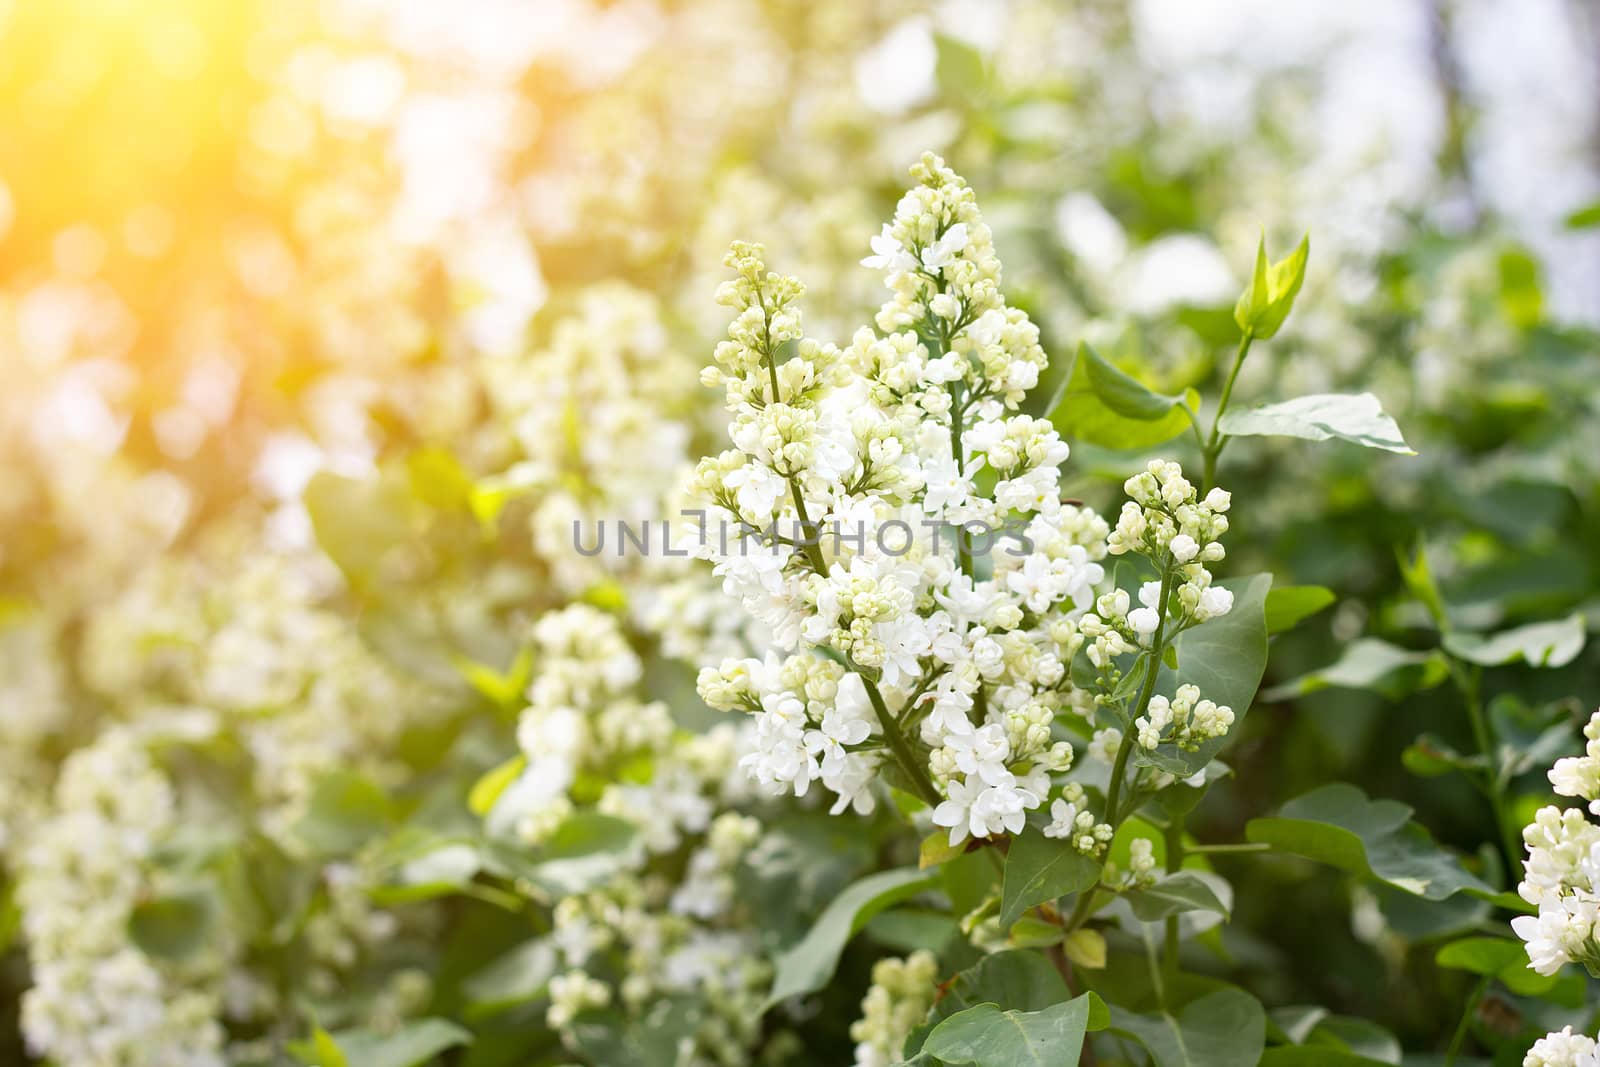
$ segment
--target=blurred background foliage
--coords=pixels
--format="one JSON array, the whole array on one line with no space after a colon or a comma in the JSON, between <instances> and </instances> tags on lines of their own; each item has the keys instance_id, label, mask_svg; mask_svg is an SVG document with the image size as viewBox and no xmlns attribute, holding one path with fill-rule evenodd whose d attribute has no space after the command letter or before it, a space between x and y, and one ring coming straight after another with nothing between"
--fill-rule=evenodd
<instances>
[{"instance_id":1,"label":"blurred background foliage","mask_svg":"<svg viewBox=\"0 0 1600 1067\"><path fill-rule=\"evenodd\" d=\"M67 755L173 704L226 711L266 652L215 649L230 620L278 603L265 643L294 672L356 686L330 714L301 688L241 706L168 772L204 791L298 739L284 819L301 816L318 774L357 765L425 807L458 796L505 751L510 721L451 662L512 663L527 619L577 597L614 610L631 576L585 574L532 537L521 463L581 501L599 469L648 460L655 438L619 436L599 456L581 442L605 423L576 388L566 400L577 438L518 439L519 404L610 358L695 451L714 440L714 398L694 378L722 327L712 296L728 239L764 239L776 268L807 280L811 332L824 336L862 318L879 297L858 260L920 150L937 149L974 185L994 229L1013 301L1039 320L1052 359L1086 339L1158 390L1216 392L1236 338L1229 310L1263 231L1274 248L1312 231L1311 272L1288 329L1244 367L1235 403L1261 403L1315 390L1375 391L1418 456L1267 439L1234 444L1218 475L1237 500L1230 566L1333 590L1335 604L1275 640L1264 701L1227 756L1235 772L1191 826L1205 840L1239 840L1245 822L1332 778L1405 802L1488 881L1505 886L1504 825L1457 769L1476 754L1468 697L1496 723L1512 830L1546 797L1540 752L1570 749L1600 686L1592 645L1558 668L1476 664L1440 653L1441 631L1494 632L1541 620L1600 617L1600 347L1600 10L1582 0L1416 0L1341 4L724 0L203 3L192 0L9 0L0 7L0 548L0 838L7 873L63 802L53 790ZM1213 962L1273 1005L1309 1002L1380 1021L1412 1049L1442 1049L1472 978L1437 969L1431 944L1490 920L1486 903L1429 908L1294 860L1218 857L1239 902ZM472 900L415 905L323 1015L333 1023L406 1014L450 1014L477 945L503 946L503 915ZM560 332L592 302L609 309L643 297L653 329L600 356ZM1508 1063L1552 1010L1500 990L1470 1025ZM1069 491L1105 507L1137 457L1074 444ZM14 1010L31 973L11 902L0 1060L26 1062ZM873 954L855 945L838 1006L812 1028L820 1062L841 1047ZM290 991L232 1038L303 1036L308 1006ZM1385 641L1391 657L1307 682L1363 637ZM394 994L393 975L420 964L436 982L419 1005ZM279 801L262 785L223 821L247 827ZM285 981L305 964L287 950L250 966ZM664 665L653 694L694 701ZM835 886L873 860L841 853ZM279 847L253 830L231 847L256 852ZM1434 588L1406 571L1421 551L1431 569Z\"/></svg>"}]
</instances>

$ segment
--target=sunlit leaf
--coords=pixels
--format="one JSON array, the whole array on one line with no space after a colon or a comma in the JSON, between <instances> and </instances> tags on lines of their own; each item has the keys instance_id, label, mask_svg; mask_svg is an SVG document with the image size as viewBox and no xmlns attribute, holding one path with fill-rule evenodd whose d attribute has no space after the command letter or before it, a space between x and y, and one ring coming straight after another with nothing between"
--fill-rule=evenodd
<instances>
[{"instance_id":1,"label":"sunlit leaf","mask_svg":"<svg viewBox=\"0 0 1600 1067\"><path fill-rule=\"evenodd\" d=\"M1394 701L1412 692L1437 686L1448 676L1448 667L1437 650L1421 651L1407 650L1376 638L1361 638L1348 645L1334 663L1275 687L1264 694L1268 700L1283 700L1331 687L1373 691Z\"/></svg>"},{"instance_id":2,"label":"sunlit leaf","mask_svg":"<svg viewBox=\"0 0 1600 1067\"><path fill-rule=\"evenodd\" d=\"M1265 617L1268 634L1276 634L1291 629L1306 619L1322 611L1336 601L1337 597L1331 590L1320 586L1309 585L1305 586L1283 586L1270 589L1265 602Z\"/></svg>"},{"instance_id":3,"label":"sunlit leaf","mask_svg":"<svg viewBox=\"0 0 1600 1067\"><path fill-rule=\"evenodd\" d=\"M1316 441L1339 439L1368 447L1406 455L1416 454L1405 442L1395 421L1384 413L1378 398L1369 393L1355 394L1321 394L1304 396L1283 402L1227 411L1220 421L1221 432L1228 436L1288 436Z\"/></svg>"},{"instance_id":4,"label":"sunlit leaf","mask_svg":"<svg viewBox=\"0 0 1600 1067\"><path fill-rule=\"evenodd\" d=\"M1586 638L1585 619L1576 614L1560 620L1529 624L1487 636L1456 631L1446 633L1442 639L1445 650L1456 657L1483 666L1499 666L1519 661L1534 667L1559 668L1571 663L1583 649Z\"/></svg>"}]
</instances>

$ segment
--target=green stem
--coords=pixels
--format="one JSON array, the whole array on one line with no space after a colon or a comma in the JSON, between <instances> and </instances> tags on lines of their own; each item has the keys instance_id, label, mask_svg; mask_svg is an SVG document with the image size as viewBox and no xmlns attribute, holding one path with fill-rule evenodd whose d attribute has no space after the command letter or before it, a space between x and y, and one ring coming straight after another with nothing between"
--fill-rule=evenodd
<instances>
[{"instance_id":1,"label":"green stem","mask_svg":"<svg viewBox=\"0 0 1600 1067\"><path fill-rule=\"evenodd\" d=\"M1116 830L1131 812L1119 813L1118 809L1127 767L1135 740L1133 723L1146 712L1156 684L1165 647L1165 612L1171 589L1173 572L1170 567L1164 569L1158 603L1162 618L1153 637L1146 674L1134 712L1128 717L1113 765L1107 792L1105 812L1106 820ZM1069 934L1085 921L1092 910L1095 890L1088 890L1080 895L1076 907L1064 927Z\"/></svg>"},{"instance_id":2,"label":"green stem","mask_svg":"<svg viewBox=\"0 0 1600 1067\"><path fill-rule=\"evenodd\" d=\"M1098 887L1093 887L1084 891L1080 894L1074 910L1063 925L1063 933L1070 933L1077 929L1087 918L1093 909L1094 899L1098 892Z\"/></svg>"},{"instance_id":3,"label":"green stem","mask_svg":"<svg viewBox=\"0 0 1600 1067\"><path fill-rule=\"evenodd\" d=\"M889 711L875 683L865 675L861 673L862 680L891 752L902 771L913 785L921 798L931 806L937 806L943 799L936 790L924 764L918 760L905 737L900 731L894 717Z\"/></svg>"},{"instance_id":4,"label":"green stem","mask_svg":"<svg viewBox=\"0 0 1600 1067\"><path fill-rule=\"evenodd\" d=\"M1446 1055L1445 1067L1452 1067L1456 1062L1476 1009L1492 980L1493 976L1484 976L1475 987L1466 1005L1459 1023L1454 1033Z\"/></svg>"},{"instance_id":5,"label":"green stem","mask_svg":"<svg viewBox=\"0 0 1600 1067\"><path fill-rule=\"evenodd\" d=\"M1165 968L1165 958L1158 962L1154 938L1148 925L1141 925L1141 932L1148 967L1153 988L1156 995L1158 1006L1165 1012L1168 1008L1168 978Z\"/></svg>"},{"instance_id":6,"label":"green stem","mask_svg":"<svg viewBox=\"0 0 1600 1067\"><path fill-rule=\"evenodd\" d=\"M1134 723L1145 714L1154 692L1165 648L1165 636L1166 610L1171 591L1173 572L1168 566L1163 573L1157 609L1160 613L1160 621L1153 637L1145 676L1135 708L1126 720L1124 735L1116 758L1108 791L1106 811L1108 819L1120 825L1117 808L1127 761L1131 753L1131 745L1134 735Z\"/></svg>"},{"instance_id":7,"label":"green stem","mask_svg":"<svg viewBox=\"0 0 1600 1067\"><path fill-rule=\"evenodd\" d=\"M825 564L820 552L818 531L809 518L806 506L797 479L790 475L787 479L803 535L803 539L800 546L808 562L815 573L825 576L827 572Z\"/></svg>"},{"instance_id":8,"label":"green stem","mask_svg":"<svg viewBox=\"0 0 1600 1067\"><path fill-rule=\"evenodd\" d=\"M1243 843L1199 844L1187 846L1186 854L1202 855L1213 854L1244 853L1271 851L1271 845L1264 842L1249 842Z\"/></svg>"},{"instance_id":9,"label":"green stem","mask_svg":"<svg viewBox=\"0 0 1600 1067\"><path fill-rule=\"evenodd\" d=\"M1204 466L1204 475L1201 492L1207 492L1213 486L1217 462L1226 442L1220 431L1220 421L1229 404L1234 386L1254 338L1250 331L1246 330L1241 338L1234 363L1222 391L1214 417L1209 439L1203 450Z\"/></svg>"},{"instance_id":10,"label":"green stem","mask_svg":"<svg viewBox=\"0 0 1600 1067\"><path fill-rule=\"evenodd\" d=\"M1494 767L1495 756L1492 731L1488 722L1481 696L1481 668L1463 664L1452 657L1447 657L1451 676L1466 705L1475 743L1479 751L1490 764L1486 772L1486 791L1499 832L1501 844L1505 851L1508 874L1512 882L1519 881L1518 871L1521 861L1520 839L1510 820L1506 808L1505 783Z\"/></svg>"},{"instance_id":11,"label":"green stem","mask_svg":"<svg viewBox=\"0 0 1600 1067\"><path fill-rule=\"evenodd\" d=\"M957 397L955 383L951 384L952 450L953 456L963 477L965 476L965 450L962 442L963 428L963 407L961 399ZM975 570L973 558L965 529L958 527L956 531L956 541L961 572L970 578L974 576Z\"/></svg>"},{"instance_id":12,"label":"green stem","mask_svg":"<svg viewBox=\"0 0 1600 1067\"><path fill-rule=\"evenodd\" d=\"M1113 763L1106 801L1106 820L1116 826L1121 820L1115 817L1127 766L1134 743L1134 731L1130 728L1123 735Z\"/></svg>"},{"instance_id":13,"label":"green stem","mask_svg":"<svg viewBox=\"0 0 1600 1067\"><path fill-rule=\"evenodd\" d=\"M1162 955L1164 986L1170 989L1175 985L1179 975L1179 945L1180 941L1179 916L1175 914L1165 919L1165 942ZM1180 813L1174 814L1165 832L1166 856L1165 869L1169 875L1180 870L1184 859L1183 831L1185 816Z\"/></svg>"}]
</instances>

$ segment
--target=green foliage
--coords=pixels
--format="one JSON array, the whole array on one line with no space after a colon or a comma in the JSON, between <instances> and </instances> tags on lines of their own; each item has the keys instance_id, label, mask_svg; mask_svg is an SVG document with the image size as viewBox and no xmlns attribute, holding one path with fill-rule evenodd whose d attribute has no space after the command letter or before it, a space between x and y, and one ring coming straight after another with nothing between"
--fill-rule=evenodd
<instances>
[{"instance_id":1,"label":"green foliage","mask_svg":"<svg viewBox=\"0 0 1600 1067\"><path fill-rule=\"evenodd\" d=\"M1033 1012L1003 1011L993 1003L980 1004L948 1017L929 1033L922 1050L940 1061L951 1064L974 1064L978 1067L1036 1067L1073 1062L1079 1054L1089 1025L1091 993Z\"/></svg>"},{"instance_id":2,"label":"green foliage","mask_svg":"<svg viewBox=\"0 0 1600 1067\"><path fill-rule=\"evenodd\" d=\"M699 1007L687 998L664 997L651 1004L639 1019L631 1019L619 1012L609 1011L589 1013L579 1019L575 1028L575 1039L579 1052L597 1064L636 1064L640 1067L677 1067L681 1042L692 1034L700 1022Z\"/></svg>"},{"instance_id":3,"label":"green foliage","mask_svg":"<svg viewBox=\"0 0 1600 1067\"><path fill-rule=\"evenodd\" d=\"M1040 834L1028 833L1018 837L1006 858L999 921L1002 929L1009 928L1027 908L1087 890L1098 881L1100 866L1095 860L1080 853L1065 839L1048 838Z\"/></svg>"},{"instance_id":4,"label":"green foliage","mask_svg":"<svg viewBox=\"0 0 1600 1067\"><path fill-rule=\"evenodd\" d=\"M1559 668L1570 664L1583 649L1586 637L1585 621L1582 615L1573 615L1561 620L1529 624L1487 636L1456 631L1445 633L1442 641L1445 651L1458 658L1486 667L1495 667L1521 661L1532 667Z\"/></svg>"},{"instance_id":5,"label":"green foliage","mask_svg":"<svg viewBox=\"0 0 1600 1067\"><path fill-rule=\"evenodd\" d=\"M1108 448L1143 449L1168 441L1188 430L1200 399L1194 391L1171 397L1155 393L1102 357L1084 341L1070 364L1070 375L1050 418L1064 436Z\"/></svg>"},{"instance_id":6,"label":"green foliage","mask_svg":"<svg viewBox=\"0 0 1600 1067\"><path fill-rule=\"evenodd\" d=\"M922 1052L927 1038L943 1021L978 1005L991 1004L1001 1010L1028 1013L1043 1011L1068 998L1067 986L1057 971L1040 953L1021 950L1005 950L985 956L975 965L955 975L931 1009L923 1025L913 1030L905 1043L905 1054L909 1057ZM1099 1030L1103 1023L1092 1027Z\"/></svg>"},{"instance_id":7,"label":"green foliage","mask_svg":"<svg viewBox=\"0 0 1600 1067\"><path fill-rule=\"evenodd\" d=\"M472 1033L442 1018L425 1018L404 1024L394 1034L382 1035L361 1031L341 1031L330 1034L318 1029L311 1041L296 1048L295 1052L305 1063L319 1067L347 1065L353 1067L423 1067L444 1051L472 1043Z\"/></svg>"},{"instance_id":8,"label":"green foliage","mask_svg":"<svg viewBox=\"0 0 1600 1067\"><path fill-rule=\"evenodd\" d=\"M1316 441L1337 439L1376 449L1407 455L1416 454L1405 442L1395 421L1383 412L1377 398L1368 392L1354 395L1328 394L1305 396L1279 403L1259 405L1247 410L1230 410L1222 415L1219 425L1224 434L1230 436L1287 436Z\"/></svg>"},{"instance_id":9,"label":"green foliage","mask_svg":"<svg viewBox=\"0 0 1600 1067\"><path fill-rule=\"evenodd\" d=\"M1264 1045L1265 1015L1259 1001L1241 990L1228 988L1198 998L1174 1014L1164 1011L1140 1015L1112 1005L1111 1028L1134 1039L1148 1051L1156 1067L1230 1067L1259 1061Z\"/></svg>"},{"instance_id":10,"label":"green foliage","mask_svg":"<svg viewBox=\"0 0 1600 1067\"><path fill-rule=\"evenodd\" d=\"M296 828L297 835L311 848L330 854L344 854L357 850L366 842L380 835L392 824L393 812L389 799L382 789L370 780L353 772L335 771L322 776L315 785L307 813Z\"/></svg>"},{"instance_id":11,"label":"green foliage","mask_svg":"<svg viewBox=\"0 0 1600 1067\"><path fill-rule=\"evenodd\" d=\"M1268 699L1279 700L1311 693L1328 687L1374 691L1394 700L1416 691L1439 685L1448 676L1448 668L1439 653L1403 649L1377 638L1361 638L1349 644L1333 664L1272 688L1266 695Z\"/></svg>"},{"instance_id":12,"label":"green foliage","mask_svg":"<svg viewBox=\"0 0 1600 1067\"><path fill-rule=\"evenodd\" d=\"M484 852L484 860L487 867L505 875L524 879L553 897L580 893L605 883L623 868L631 851L636 847L637 828L626 820L596 812L580 811L571 815L531 854L498 842L489 843Z\"/></svg>"},{"instance_id":13,"label":"green foliage","mask_svg":"<svg viewBox=\"0 0 1600 1067\"><path fill-rule=\"evenodd\" d=\"M1269 264L1264 236L1259 244L1250 284L1238 299L1234 311L1235 322L1246 335L1265 340L1273 337L1286 319L1304 282L1309 254L1309 235L1306 235L1292 253L1285 259Z\"/></svg>"},{"instance_id":14,"label":"green foliage","mask_svg":"<svg viewBox=\"0 0 1600 1067\"><path fill-rule=\"evenodd\" d=\"M1150 886L1133 890L1124 895L1137 918L1144 922L1156 922L1187 911L1209 911L1226 916L1229 909L1218 897L1214 889L1203 879L1193 872L1180 871L1169 875Z\"/></svg>"},{"instance_id":15,"label":"green foliage","mask_svg":"<svg viewBox=\"0 0 1600 1067\"><path fill-rule=\"evenodd\" d=\"M215 932L217 905L214 893L209 889L197 888L146 901L137 906L131 915L129 933L134 943L149 955L169 961L179 961L192 956L206 945Z\"/></svg>"},{"instance_id":16,"label":"green foliage","mask_svg":"<svg viewBox=\"0 0 1600 1067\"><path fill-rule=\"evenodd\" d=\"M776 973L768 1002L769 1007L786 999L822 988L832 976L847 942L876 914L932 887L935 880L913 867L881 872L855 882L841 892L827 907L802 940L780 955L775 962Z\"/></svg>"},{"instance_id":17,"label":"green foliage","mask_svg":"<svg viewBox=\"0 0 1600 1067\"><path fill-rule=\"evenodd\" d=\"M1283 586L1269 589L1264 607L1267 631L1269 635L1281 633L1293 628L1306 619L1314 616L1334 603L1338 599L1334 592L1321 586Z\"/></svg>"},{"instance_id":18,"label":"green foliage","mask_svg":"<svg viewBox=\"0 0 1600 1067\"><path fill-rule=\"evenodd\" d=\"M1135 758L1187 778L1205 767L1234 736L1252 704L1266 669L1268 646L1265 607L1273 579L1264 574L1220 582L1234 594L1233 608L1227 614L1183 632L1174 643L1177 667L1162 667L1159 684L1164 692L1173 692L1179 684L1195 684L1207 698L1234 710L1235 726L1227 735L1204 742L1196 751L1184 751L1165 744L1153 754L1137 753Z\"/></svg>"},{"instance_id":19,"label":"green foliage","mask_svg":"<svg viewBox=\"0 0 1600 1067\"><path fill-rule=\"evenodd\" d=\"M1488 891L1487 885L1461 867L1459 862L1432 842L1425 830L1411 820L1412 809L1395 801L1371 800L1356 786L1335 782L1286 803L1278 817L1251 820L1245 832L1250 841L1269 845L1276 851L1302 856L1361 876L1375 878L1397 888L1431 900L1441 900L1465 889Z\"/></svg>"}]
</instances>

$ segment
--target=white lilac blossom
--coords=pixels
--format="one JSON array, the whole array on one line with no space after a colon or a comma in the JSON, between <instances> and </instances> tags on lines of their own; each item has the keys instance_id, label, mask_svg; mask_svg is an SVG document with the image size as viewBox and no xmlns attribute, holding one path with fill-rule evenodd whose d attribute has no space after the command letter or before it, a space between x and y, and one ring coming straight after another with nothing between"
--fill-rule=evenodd
<instances>
[{"instance_id":1,"label":"white lilac blossom","mask_svg":"<svg viewBox=\"0 0 1600 1067\"><path fill-rule=\"evenodd\" d=\"M556 321L548 340L521 357L483 360L482 372L489 397L513 432L516 460L494 480L508 491L529 498L529 527L537 554L551 563L550 577L563 593L575 597L602 580L633 575L659 554L659 537L645 550L617 551L620 523L635 531L653 530L660 520L663 494L685 471L692 399L683 383L683 358L673 355L659 302L649 294L615 282L583 290L572 313ZM594 545L602 535L602 521L609 529L598 553L576 552L575 545Z\"/></svg>"},{"instance_id":2,"label":"white lilac blossom","mask_svg":"<svg viewBox=\"0 0 1600 1067\"><path fill-rule=\"evenodd\" d=\"M1531 968L1544 975L1552 975L1569 962L1579 962L1592 972L1600 967L1600 861L1600 827L1586 818L1582 809L1545 806L1521 834L1528 853L1518 891L1523 899L1539 908L1536 915L1513 918L1512 928L1526 944ZM1555 793L1588 801L1593 812L1600 790L1600 711L1596 712L1585 726L1586 755L1559 759L1548 774Z\"/></svg>"},{"instance_id":3,"label":"white lilac blossom","mask_svg":"<svg viewBox=\"0 0 1600 1067\"><path fill-rule=\"evenodd\" d=\"M872 968L872 982L861 1003L861 1017L850 1025L850 1036L856 1043L853 1067L888 1067L902 1060L902 1048L911 1031L923 1022L936 997L939 968L937 959L930 951L920 950L903 959L890 957L877 961Z\"/></svg>"},{"instance_id":4,"label":"white lilac blossom","mask_svg":"<svg viewBox=\"0 0 1600 1067\"><path fill-rule=\"evenodd\" d=\"M760 246L736 242L726 261L736 274L717 294L736 316L701 381L725 389L732 448L700 461L694 484L709 518L696 546L734 598L771 633L771 653L702 669L699 690L710 706L754 715L757 746L742 765L767 791L804 796L816 782L836 796L833 811L871 812L883 777L927 802L952 843L1022 832L1029 813L1046 805L1075 754L1062 718L1091 718L1117 681L1119 658L1230 610L1231 594L1213 585L1206 564L1222 560L1229 494L1215 489L1202 500L1175 464L1158 461L1126 484L1130 497L1115 532L1093 510L1060 500L1059 469L1070 451L1052 424L1017 411L1047 363L1034 324L1004 300L991 234L966 183L931 153L911 169L915 184L873 243L864 265L883 272L892 296L844 348L804 335L798 280L767 271ZM1167 743L1189 751L1228 731L1233 714L1188 687L1097 735L1091 751L1120 748L1123 727L1132 727L1146 749ZM1105 590L1107 554L1147 556L1163 577L1142 589L1136 611L1126 591ZM1106 837L1079 795L1071 815L1051 825L1097 852ZM1098 677L1092 691L1073 683L1071 665L1081 651Z\"/></svg>"},{"instance_id":5,"label":"white lilac blossom","mask_svg":"<svg viewBox=\"0 0 1600 1067\"><path fill-rule=\"evenodd\" d=\"M267 1031L293 1025L294 1014L278 984L264 979L229 937L215 936L200 957L174 967L145 954L131 938L127 922L132 905L169 889L161 851L192 819L178 808L185 799L206 811L224 801L193 780L168 775L155 753L209 748L226 735L241 762L235 787L247 798L254 828L322 888L299 933L305 954L299 985L319 996L348 986L350 974L401 929L396 916L371 903L369 874L353 865L313 858L296 832L318 778L334 767L389 783L401 772L395 748L401 732L445 714L445 694L398 672L370 651L350 623L321 604L320 571L302 558L276 555L222 526L186 557L157 559L83 620L82 678L95 698L122 720L67 760L47 805L14 843L25 918L23 932L36 980L21 1024L28 1043L62 1062L115 1065L220 1063L233 1054L221 1021ZM414 972L371 999L367 1019L376 1023L416 1009Z\"/></svg>"},{"instance_id":6,"label":"white lilac blossom","mask_svg":"<svg viewBox=\"0 0 1600 1067\"><path fill-rule=\"evenodd\" d=\"M735 868L764 832L760 820L730 808L746 796L743 777L733 773L744 743L729 723L699 735L677 729L661 702L642 702L636 694L644 667L619 618L581 603L547 613L534 623L531 634L537 668L517 729L524 767L486 815L489 832L516 845L535 845L577 810L595 810L632 824L638 844L603 886L553 901L551 939L564 969L553 981L546 1023L571 1044L583 1013L609 1007L635 1013L669 995L693 994L706 1008L689 1043L690 1063L745 1064L764 1041L760 1010L773 975L760 950L756 928L736 901ZM815 759L827 763L829 743L845 743L857 733L832 723L809 743ZM679 872L676 858L686 849L688 858Z\"/></svg>"},{"instance_id":7,"label":"white lilac blossom","mask_svg":"<svg viewBox=\"0 0 1600 1067\"><path fill-rule=\"evenodd\" d=\"M1594 1039L1586 1035L1573 1033L1571 1025L1538 1040L1522 1060L1522 1067L1600 1067L1600 1052Z\"/></svg>"},{"instance_id":8,"label":"white lilac blossom","mask_svg":"<svg viewBox=\"0 0 1600 1067\"><path fill-rule=\"evenodd\" d=\"M520 716L516 735L525 766L494 804L488 816L490 831L533 845L555 830L574 807L572 792L582 774L607 772L631 760L648 760L653 774L644 782L608 778L595 803L599 811L632 821L640 830L640 844L652 854L674 850L685 833L703 833L713 813L712 795L726 772L717 759L706 760L706 753L726 749L725 758L732 757L730 730L688 738L679 737L665 703L640 701L634 693L644 667L615 617L582 603L548 613L536 621L530 631L538 670L528 687L528 704Z\"/></svg>"},{"instance_id":9,"label":"white lilac blossom","mask_svg":"<svg viewBox=\"0 0 1600 1067\"><path fill-rule=\"evenodd\" d=\"M55 790L54 812L33 834L22 856L17 892L34 980L22 1001L22 1028L31 1052L52 1061L98 1067L221 1067L225 1063L217 997L204 980L191 987L130 944L127 929L132 912L148 888L146 863L176 823L174 790L149 755L147 744L134 728L114 728L67 760ZM215 948L197 975L215 975L225 963Z\"/></svg>"}]
</instances>

